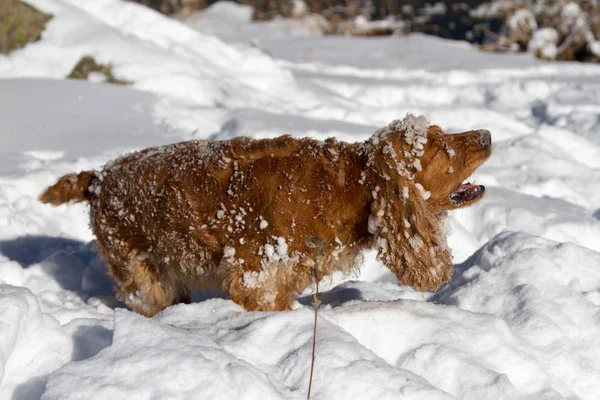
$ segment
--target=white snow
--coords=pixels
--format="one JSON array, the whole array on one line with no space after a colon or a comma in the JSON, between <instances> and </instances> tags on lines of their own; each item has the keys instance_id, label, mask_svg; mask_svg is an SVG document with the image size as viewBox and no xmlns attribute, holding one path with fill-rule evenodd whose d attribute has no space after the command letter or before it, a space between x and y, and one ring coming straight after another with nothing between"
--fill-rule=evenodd
<instances>
[{"instance_id":1,"label":"white snow","mask_svg":"<svg viewBox=\"0 0 600 400\"><path fill-rule=\"evenodd\" d=\"M574 23L582 14L580 6L575 2L567 2L563 7L561 11L562 17L566 24L573 25Z\"/></svg>"},{"instance_id":2,"label":"white snow","mask_svg":"<svg viewBox=\"0 0 600 400\"><path fill-rule=\"evenodd\" d=\"M417 189L419 193L419 194L423 200L428 200L431 196L431 192L425 189L421 184L417 183L416 182L415 186Z\"/></svg>"},{"instance_id":3,"label":"white snow","mask_svg":"<svg viewBox=\"0 0 600 400\"><path fill-rule=\"evenodd\" d=\"M232 258L235 256L235 252L236 252L235 248L229 247L225 247L224 250L224 257L227 258Z\"/></svg>"},{"instance_id":4,"label":"white snow","mask_svg":"<svg viewBox=\"0 0 600 400\"><path fill-rule=\"evenodd\" d=\"M377 221L377 217L371 214L368 219L368 232L374 235L378 233L379 226L378 225Z\"/></svg>"},{"instance_id":5,"label":"white snow","mask_svg":"<svg viewBox=\"0 0 600 400\"><path fill-rule=\"evenodd\" d=\"M295 18L301 17L308 13L308 7L304 0L293 0L292 3L293 4L292 15Z\"/></svg>"},{"instance_id":6,"label":"white snow","mask_svg":"<svg viewBox=\"0 0 600 400\"><path fill-rule=\"evenodd\" d=\"M589 46L590 50L595 56L600 57L600 40L596 40L591 42L587 45Z\"/></svg>"},{"instance_id":7,"label":"white snow","mask_svg":"<svg viewBox=\"0 0 600 400\"><path fill-rule=\"evenodd\" d=\"M450 133L489 128L495 141L493 155L471 178L487 187L486 197L476 205L449 213L450 243L456 264L452 281L435 294L422 294L399 285L395 277L367 251L359 272L349 277L336 275L321 282L313 399L480 399L521 400L596 399L600 389L600 70L595 65L542 63L526 55L483 54L464 44L419 35L370 39L289 34L284 20L251 24L248 7L222 3L181 23L139 5L119 0L27 0L32 5L54 14L41 40L0 59L0 399L306 399L313 331L312 292L301 294L293 311L278 313L246 313L231 301L198 294L193 304L172 306L151 320L132 313L116 302L105 264L95 251L85 204L54 208L38 204L36 196L63 173L98 167L123 152L186 139L226 139L240 135L259 138L285 134L352 141L365 141L378 129L409 113L424 116ZM82 55L113 64L115 76L135 82L132 87L63 80ZM290 259L288 238L275 236L263 245L265 261ZM243 276L248 288L273 274L274 261L259 272ZM367 229L377 232L377 217L373 215ZM230 247L225 256L233 258L236 250ZM263 218L255 228L267 228Z\"/></svg>"},{"instance_id":8,"label":"white snow","mask_svg":"<svg viewBox=\"0 0 600 400\"><path fill-rule=\"evenodd\" d=\"M405 186L402 189L402 196L405 200L406 199L409 197L409 188Z\"/></svg>"},{"instance_id":9,"label":"white snow","mask_svg":"<svg viewBox=\"0 0 600 400\"><path fill-rule=\"evenodd\" d=\"M507 19L507 24L512 31L516 30L526 28L533 30L537 28L535 17L531 11L527 9L519 9Z\"/></svg>"},{"instance_id":10,"label":"white snow","mask_svg":"<svg viewBox=\"0 0 600 400\"><path fill-rule=\"evenodd\" d=\"M285 238L283 237L277 237L276 241L277 243L275 247L277 253L279 257L283 257L281 258L287 257L288 253L288 245Z\"/></svg>"},{"instance_id":11,"label":"white snow","mask_svg":"<svg viewBox=\"0 0 600 400\"><path fill-rule=\"evenodd\" d=\"M534 52L539 50L543 58L551 60L555 58L557 54L558 50L557 43L558 45L559 35L556 29L550 28L542 28L535 31L528 45L529 51Z\"/></svg>"}]
</instances>

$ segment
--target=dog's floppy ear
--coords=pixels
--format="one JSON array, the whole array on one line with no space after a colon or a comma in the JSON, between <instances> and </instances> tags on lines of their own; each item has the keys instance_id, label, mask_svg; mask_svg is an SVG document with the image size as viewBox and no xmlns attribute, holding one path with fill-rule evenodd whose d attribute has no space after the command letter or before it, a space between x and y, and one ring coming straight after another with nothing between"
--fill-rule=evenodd
<instances>
[{"instance_id":1,"label":"dog's floppy ear","mask_svg":"<svg viewBox=\"0 0 600 400\"><path fill-rule=\"evenodd\" d=\"M431 213L422 195L413 182L407 179L398 181L392 180L384 181L381 186L377 186L373 194L375 198L371 206L371 215L369 221L369 230L376 235L376 242L378 253L378 260L384 263L396 276L401 283L421 291L434 291L450 279L452 264L451 254L446 244L446 234L443 230L441 218Z\"/></svg>"}]
</instances>

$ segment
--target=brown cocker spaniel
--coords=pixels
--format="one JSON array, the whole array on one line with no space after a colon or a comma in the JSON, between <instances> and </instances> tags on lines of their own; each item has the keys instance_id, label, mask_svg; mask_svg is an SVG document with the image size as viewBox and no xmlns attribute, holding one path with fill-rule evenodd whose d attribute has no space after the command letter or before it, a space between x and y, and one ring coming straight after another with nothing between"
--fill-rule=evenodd
<instances>
[{"instance_id":1,"label":"brown cocker spaniel","mask_svg":"<svg viewBox=\"0 0 600 400\"><path fill-rule=\"evenodd\" d=\"M446 134L437 126L429 126L425 118L409 115L403 120L395 120L363 143L344 143L331 138L324 141L286 136L270 139L257 140L241 137L226 141L189 141L135 152L110 162L100 171L89 171L66 175L39 197L42 202L57 205L72 201L89 201L91 208L91 225L122 300L136 312L150 316L177 302L190 302L194 290L221 287L235 302L248 310L290 310L295 294L301 292L316 279L320 279L337 270L349 271L356 265L362 249L377 248L379 260L392 271L401 283L422 291L433 291L450 278L452 263L443 227L446 211L470 205L482 198L485 188L464 182L491 154L491 137L488 130L480 130L451 135Z\"/></svg>"}]
</instances>

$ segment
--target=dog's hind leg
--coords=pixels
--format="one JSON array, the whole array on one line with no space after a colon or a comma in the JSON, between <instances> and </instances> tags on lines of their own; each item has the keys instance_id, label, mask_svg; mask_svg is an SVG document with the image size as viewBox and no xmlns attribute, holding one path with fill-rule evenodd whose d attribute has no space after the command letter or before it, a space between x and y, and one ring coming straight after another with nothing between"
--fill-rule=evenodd
<instances>
[{"instance_id":1,"label":"dog's hind leg","mask_svg":"<svg viewBox=\"0 0 600 400\"><path fill-rule=\"evenodd\" d=\"M277 311L290 310L294 300L293 291L285 285L279 285L275 276L266 281L258 283L251 277L246 280L243 273L234 273L230 280L227 288L231 299L236 303L248 311Z\"/></svg>"},{"instance_id":2,"label":"dog's hind leg","mask_svg":"<svg viewBox=\"0 0 600 400\"><path fill-rule=\"evenodd\" d=\"M149 258L138 251L132 251L129 255L129 261L125 269L127 273L118 274L126 279L119 279L119 276L115 276L117 283L117 289L122 300L134 311L148 317L152 317L162 310L178 301L183 300L177 291L171 278L154 265Z\"/></svg>"}]
</instances>

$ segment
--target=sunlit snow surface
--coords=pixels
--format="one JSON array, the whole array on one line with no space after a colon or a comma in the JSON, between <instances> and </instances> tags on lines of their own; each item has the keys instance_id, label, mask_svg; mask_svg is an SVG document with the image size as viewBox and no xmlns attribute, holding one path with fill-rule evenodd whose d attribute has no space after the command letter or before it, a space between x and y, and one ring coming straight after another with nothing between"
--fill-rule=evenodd
<instances>
[{"instance_id":1,"label":"sunlit snow surface","mask_svg":"<svg viewBox=\"0 0 600 400\"><path fill-rule=\"evenodd\" d=\"M359 276L335 277L322 286L313 399L421 399L514 400L597 399L600 392L600 69L596 65L540 63L527 56L484 54L466 45L418 35L379 39L310 36L300 22L249 23L248 9L223 3L182 23L135 4L114 0L27 0L31 4L54 15L41 40L0 60L0 399L305 399L310 365L313 319L310 293L299 298L295 311L278 313L246 313L229 300L198 298L197 304L173 306L151 320L132 313L116 302L103 262L94 251L85 205L53 208L36 203L38 193L63 173L98 167L122 152L193 138L225 139L240 135L270 137L285 133L360 142L380 127L409 112L421 114L450 132L489 128L494 138L494 155L472 178L489 189L484 200L471 208L451 213L452 232L449 240L456 262L453 281L434 294L421 294L403 287L369 253ZM133 88L61 80L84 54L113 65L116 77L135 81Z\"/></svg>"}]
</instances>

